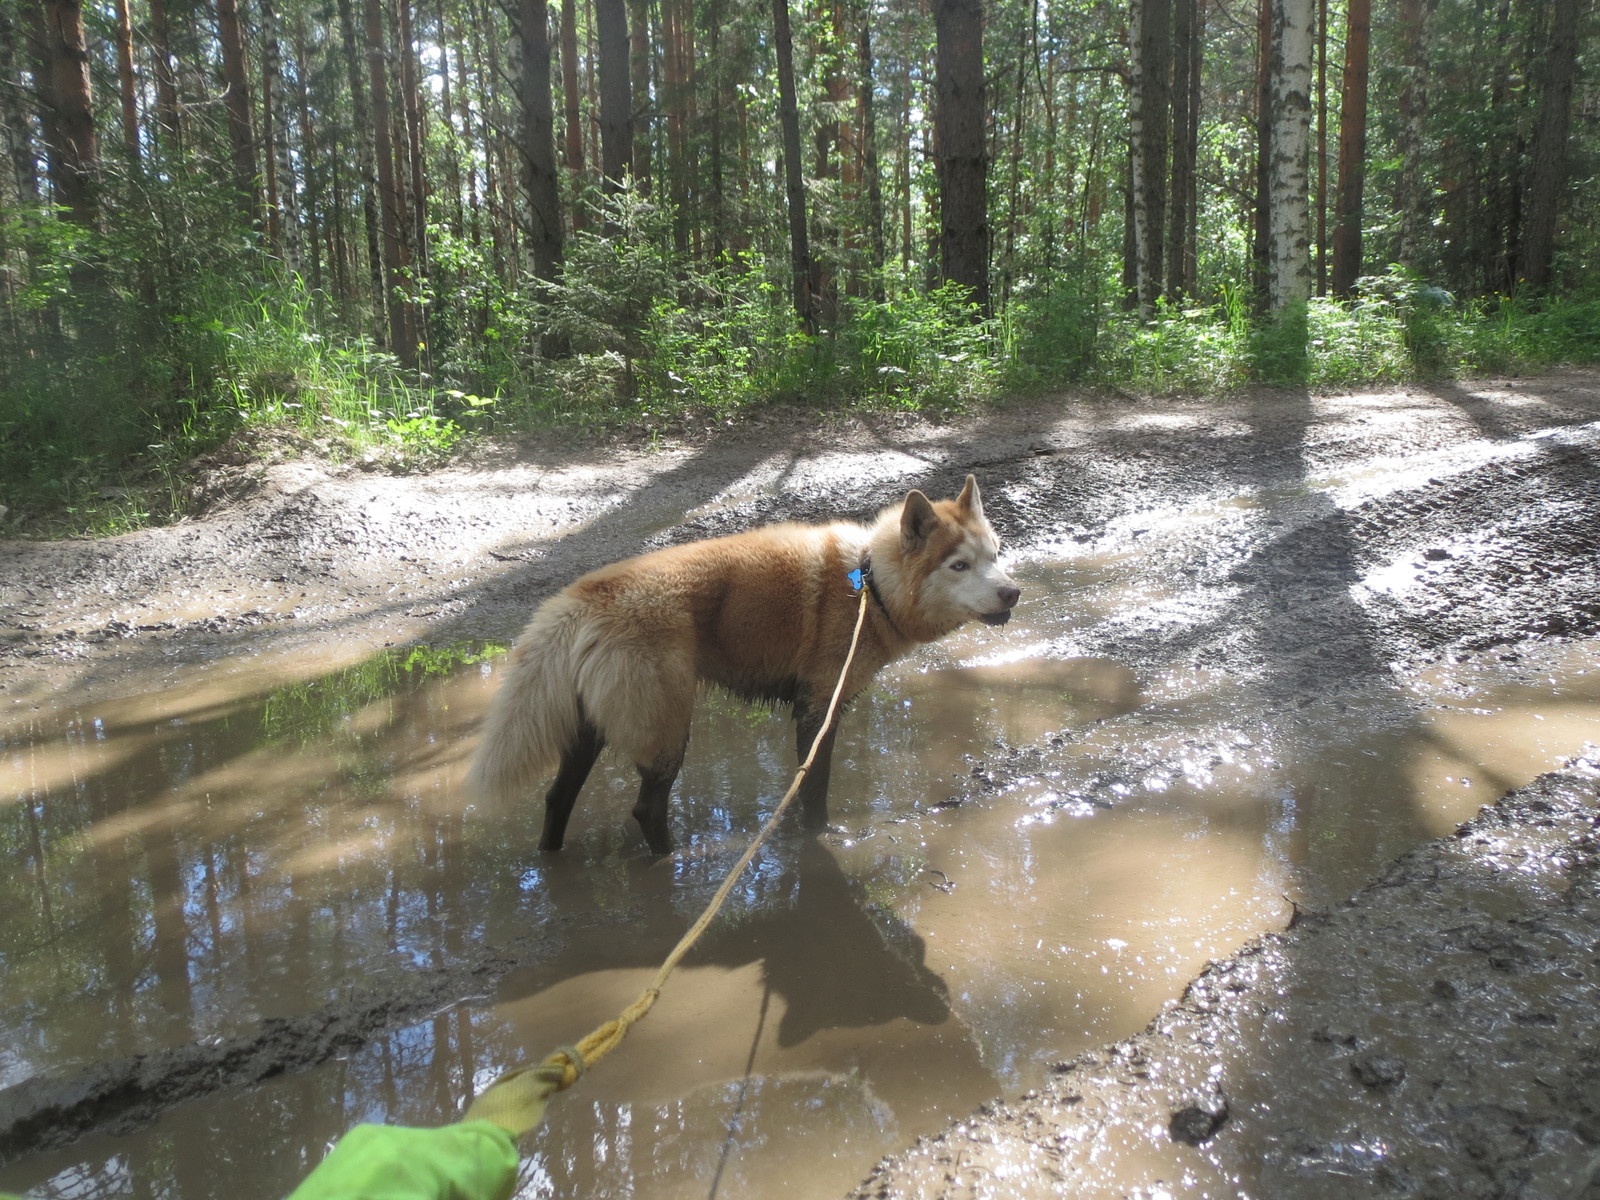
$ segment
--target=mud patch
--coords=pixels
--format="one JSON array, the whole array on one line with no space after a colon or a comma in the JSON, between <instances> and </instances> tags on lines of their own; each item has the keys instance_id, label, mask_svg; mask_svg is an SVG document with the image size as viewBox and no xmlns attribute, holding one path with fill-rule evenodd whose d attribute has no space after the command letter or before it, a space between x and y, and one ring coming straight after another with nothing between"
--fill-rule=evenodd
<instances>
[{"instance_id":1,"label":"mud patch","mask_svg":"<svg viewBox=\"0 0 1600 1200\"><path fill-rule=\"evenodd\" d=\"M1600 762L1589 756L1515 791L1454 834L1405 855L1351 901L1326 914L1301 914L1286 932L1265 937L1209 968L1141 1035L1059 1065L1047 1085L1014 1101L997 1104L883 1162L853 1196L860 1200L911 1197L1042 1197L1062 1194L1341 1197L1353 1194L1437 1198L1524 1195L1584 1195L1593 1177L1600 1118L1600 1061L1588 1035L1600 996L1600 966L1593 953L1600 929Z\"/></svg>"}]
</instances>

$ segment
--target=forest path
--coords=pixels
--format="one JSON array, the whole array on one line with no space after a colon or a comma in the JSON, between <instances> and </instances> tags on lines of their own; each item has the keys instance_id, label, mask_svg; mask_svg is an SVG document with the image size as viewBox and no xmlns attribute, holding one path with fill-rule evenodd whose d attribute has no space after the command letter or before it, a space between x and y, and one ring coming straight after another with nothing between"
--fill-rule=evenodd
<instances>
[{"instance_id":1,"label":"forest path","mask_svg":"<svg viewBox=\"0 0 1600 1200\"><path fill-rule=\"evenodd\" d=\"M538 600L581 572L639 550L778 520L865 516L913 486L948 495L973 470L996 528L1022 561L1077 583L1023 597L1066 623L1028 651L1042 662L1112 662L1142 681L1245 697L1265 732L1235 743L1229 715L1214 729L1163 728L1138 711L1114 731L1117 769L1090 774L1054 803L1065 817L1135 806L1125 797L1201 750L1272 759L1320 729L1369 721L1420 742L1472 702L1478 676L1535 694L1558 686L1585 703L1600 606L1600 370L1573 370L1533 379L1431 384L1328 396L1264 389L1214 401L1069 397L1009 406L939 424L893 415L864 421L782 411L690 444L602 448L495 445L444 471L399 477L309 460L219 463L203 485L212 499L204 514L175 525L96 542L0 543L0 736L16 748L62 714L185 691L197 713L212 687L228 704L372 660L385 650L510 640ZM1106 1192L1253 1189L1239 1161L1268 1162L1274 1196L1335 1194L1354 1177L1418 1196L1439 1177L1438 1156L1391 1171L1410 1145L1451 1145L1426 1105L1439 1095L1463 1147L1489 1141L1494 1153L1472 1159L1473 1187L1586 1164L1588 1061L1556 1061L1597 994L1594 965L1566 961L1563 944L1592 944L1588 856L1561 851L1594 809L1591 776L1580 770L1506 805L1502 825L1459 841L1477 854L1453 882L1436 847L1384 877L1426 891L1437 878L1449 903L1407 902L1400 919L1337 916L1308 922L1196 984L1183 1010L1190 1055L1145 1107L1101 1106L1092 1137ZM147 1120L184 1099L306 1067L491 989L511 969L549 961L556 951L537 934L487 947L383 994L329 1001L308 992L309 1013L216 1043L198 1041L50 1081L41 1075L0 1092L0 1157ZM1155 1042L1177 1038L1169 1024L1061 1075L1062 1086L975 1119L884 1169L865 1195L1023 1194L1014 1181L1074 1174L1075 1112L1091 1086L1138 1090ZM1326 867L1315 843L1285 852L1297 904L1330 911L1428 828L1421 792L1391 782L1364 802L1396 803L1418 836L1396 847L1361 827L1362 788L1344 783L1353 824L1328 831L1356 844L1355 866ZM1557 1097L1562 1127L1541 1107L1451 1095L1442 1080L1452 1020L1481 1021L1489 1039L1499 1012L1521 1032L1501 1063ZM1327 1078L1307 1073L1300 1110L1338 1115L1350 1128L1312 1135L1249 1120L1249 1089L1215 1087L1193 1045L1230 1047L1226 1068L1296 1086L1310 1044L1356 1097L1325 1104ZM1412 1024L1415 999L1368 986L1353 1000L1306 969L1345 954L1306 942L1325 924L1353 946L1369 923L1380 964L1403 978L1425 969L1403 953L1454 955L1423 998L1436 1025ZM982 752L951 804L1005 805L1003 796L1058 777L1072 746L1019 734ZM1125 1135L1161 1106L1193 1106L1211 1138L1173 1158ZM1317 993L1282 1046L1239 1032L1264 1001L1299 986ZM1513 857L1527 887L1507 894L1471 871ZM1105 563L1144 580L1138 593L1095 588ZM1382 1030L1422 1039L1424 1050L1387 1052ZM1245 989L1213 1004L1206 993L1235 970ZM1279 819L1311 822L1310 799L1290 797ZM1537 1003L1517 990L1559 977ZM1483 1006L1451 1013L1455 994ZM1224 1094L1232 1115L1212 1129Z\"/></svg>"}]
</instances>

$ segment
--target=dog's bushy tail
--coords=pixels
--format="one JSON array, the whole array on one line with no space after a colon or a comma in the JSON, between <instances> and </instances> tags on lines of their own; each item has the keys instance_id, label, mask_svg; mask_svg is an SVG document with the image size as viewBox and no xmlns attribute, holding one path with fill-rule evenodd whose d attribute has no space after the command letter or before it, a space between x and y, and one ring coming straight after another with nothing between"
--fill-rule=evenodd
<instances>
[{"instance_id":1,"label":"dog's bushy tail","mask_svg":"<svg viewBox=\"0 0 1600 1200\"><path fill-rule=\"evenodd\" d=\"M584 622L580 605L560 593L540 607L504 662L501 680L482 725L480 738L467 783L473 793L489 798L516 798L559 764L564 752L576 741L583 718L577 687L577 667Z\"/></svg>"}]
</instances>

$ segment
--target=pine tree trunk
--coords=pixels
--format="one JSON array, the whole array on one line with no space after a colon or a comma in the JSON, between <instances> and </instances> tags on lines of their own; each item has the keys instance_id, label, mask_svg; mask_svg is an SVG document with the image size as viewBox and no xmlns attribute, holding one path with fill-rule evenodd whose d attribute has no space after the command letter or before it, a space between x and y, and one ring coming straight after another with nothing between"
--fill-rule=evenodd
<instances>
[{"instance_id":1,"label":"pine tree trunk","mask_svg":"<svg viewBox=\"0 0 1600 1200\"><path fill-rule=\"evenodd\" d=\"M383 279L378 188L374 162L373 123L370 117L366 82L361 66L365 43L357 34L351 0L338 0L338 11L353 123L353 134L363 217L367 265L374 303L387 313Z\"/></svg>"},{"instance_id":2,"label":"pine tree trunk","mask_svg":"<svg viewBox=\"0 0 1600 1200\"><path fill-rule=\"evenodd\" d=\"M137 98L137 89L132 50L132 31L128 0L114 0L115 38L120 105L121 127L124 151L130 164L137 168L141 161L141 153Z\"/></svg>"},{"instance_id":3,"label":"pine tree trunk","mask_svg":"<svg viewBox=\"0 0 1600 1200\"><path fill-rule=\"evenodd\" d=\"M450 200L448 207L451 217L451 234L458 239L465 240L467 226L464 202L464 186L460 148L467 134L466 128L456 125L456 97L464 88L464 78L453 78L450 52L452 44L460 50L460 38L453 38L449 22L442 13L439 18L438 69L440 80L439 112L443 125L446 148L445 163Z\"/></svg>"},{"instance_id":4,"label":"pine tree trunk","mask_svg":"<svg viewBox=\"0 0 1600 1200\"><path fill-rule=\"evenodd\" d=\"M420 86L420 73L412 24L412 0L397 0L398 65L404 120L404 142L409 169L407 210L409 217L407 236L412 248L413 271L425 278L429 268L429 256L427 226L428 215L429 179L425 155L426 140L425 113ZM418 332L431 345L424 328ZM419 320L425 322L426 312L419 314Z\"/></svg>"},{"instance_id":5,"label":"pine tree trunk","mask_svg":"<svg viewBox=\"0 0 1600 1200\"><path fill-rule=\"evenodd\" d=\"M482 225L477 154L468 154L465 172L465 235L474 247L482 245ZM473 144L474 132L468 93L468 76L465 54L466 37L462 36L456 43L456 103L461 137L469 146Z\"/></svg>"},{"instance_id":6,"label":"pine tree trunk","mask_svg":"<svg viewBox=\"0 0 1600 1200\"><path fill-rule=\"evenodd\" d=\"M161 151L172 159L178 157L181 146L179 101L171 47L171 29L167 0L149 0L150 36L156 88L158 121L161 131Z\"/></svg>"},{"instance_id":7,"label":"pine tree trunk","mask_svg":"<svg viewBox=\"0 0 1600 1200\"><path fill-rule=\"evenodd\" d=\"M27 205L37 201L39 194L35 152L29 115L25 106L26 90L19 86L9 86L10 81L17 80L23 68L19 52L23 45L24 32L10 9L0 9L0 79L8 82L0 87L0 135L8 171L7 186L0 186L0 198L9 195Z\"/></svg>"},{"instance_id":8,"label":"pine tree trunk","mask_svg":"<svg viewBox=\"0 0 1600 1200\"><path fill-rule=\"evenodd\" d=\"M989 312L987 183L986 102L983 63L983 0L934 0L936 77L935 130L940 199L940 265L943 278L966 287L981 314Z\"/></svg>"},{"instance_id":9,"label":"pine tree trunk","mask_svg":"<svg viewBox=\"0 0 1600 1200\"><path fill-rule=\"evenodd\" d=\"M797 106L788 0L772 0L774 23L774 47L779 85L779 99L789 226L794 307L803 329L809 336L816 333L813 300L813 283L802 166L799 121Z\"/></svg>"},{"instance_id":10,"label":"pine tree trunk","mask_svg":"<svg viewBox=\"0 0 1600 1200\"><path fill-rule=\"evenodd\" d=\"M1399 229L1396 253L1397 262L1414 270L1420 269L1425 228L1431 223L1423 187L1423 129L1427 106L1428 60L1428 20L1438 0L1399 0L1404 79L1399 96L1398 148L1401 162L1395 193Z\"/></svg>"},{"instance_id":11,"label":"pine tree trunk","mask_svg":"<svg viewBox=\"0 0 1600 1200\"><path fill-rule=\"evenodd\" d=\"M311 114L311 99L308 84L310 53L304 15L297 12L293 27L293 40L296 66L295 117L299 137L305 194L304 199L305 245L309 251L311 285L319 293L323 288L323 274L321 237L324 223L322 208L325 185L322 163Z\"/></svg>"},{"instance_id":12,"label":"pine tree trunk","mask_svg":"<svg viewBox=\"0 0 1600 1200\"><path fill-rule=\"evenodd\" d=\"M1022 160L1027 124L1027 77L1029 69L1037 62L1037 46L1033 22L1029 22L1020 33L1015 66L1009 137L1007 195L1004 247L999 263L1000 291L1000 310L1004 312L1008 305L1016 272L1016 243L1023 217Z\"/></svg>"},{"instance_id":13,"label":"pine tree trunk","mask_svg":"<svg viewBox=\"0 0 1600 1200\"><path fill-rule=\"evenodd\" d=\"M607 194L613 194L623 187L631 171L633 155L632 109L626 0L595 0L599 57L598 65L600 113L602 185Z\"/></svg>"},{"instance_id":14,"label":"pine tree trunk","mask_svg":"<svg viewBox=\"0 0 1600 1200\"><path fill-rule=\"evenodd\" d=\"M1346 299L1353 295L1361 267L1370 31L1370 0L1349 0L1340 117L1338 174L1331 285L1335 295Z\"/></svg>"},{"instance_id":15,"label":"pine tree trunk","mask_svg":"<svg viewBox=\"0 0 1600 1200\"><path fill-rule=\"evenodd\" d=\"M1308 175L1312 33L1312 0L1273 0L1271 161L1269 175L1269 308L1275 312L1309 298L1311 291Z\"/></svg>"},{"instance_id":16,"label":"pine tree trunk","mask_svg":"<svg viewBox=\"0 0 1600 1200\"><path fill-rule=\"evenodd\" d=\"M734 108L727 86L729 73L720 53L722 29L726 16L723 0L711 0L711 9L707 32L708 39L707 60L711 75L709 83L713 93L708 133L710 156L710 255L713 263L721 259L726 240L725 168L724 163L724 114Z\"/></svg>"},{"instance_id":17,"label":"pine tree trunk","mask_svg":"<svg viewBox=\"0 0 1600 1200\"><path fill-rule=\"evenodd\" d=\"M630 61L631 91L636 107L642 109L648 105L650 96L651 58L649 51L649 0L629 0L630 11ZM648 195L652 187L652 132L646 127L635 131L633 171L637 187L641 195Z\"/></svg>"},{"instance_id":18,"label":"pine tree trunk","mask_svg":"<svg viewBox=\"0 0 1600 1200\"><path fill-rule=\"evenodd\" d=\"M576 0L561 0L561 30L560 45L564 122L564 147L565 167L571 176L575 195L580 194L584 165L581 119L581 98L577 57ZM573 204L573 226L575 231L583 230L585 221L585 205L580 202Z\"/></svg>"},{"instance_id":19,"label":"pine tree trunk","mask_svg":"<svg viewBox=\"0 0 1600 1200\"><path fill-rule=\"evenodd\" d=\"M1167 298L1175 302L1194 291L1192 250L1195 236L1196 171L1198 155L1198 124L1202 52L1200 0L1174 0L1172 116L1172 169L1167 234L1164 256Z\"/></svg>"},{"instance_id":20,"label":"pine tree trunk","mask_svg":"<svg viewBox=\"0 0 1600 1200\"><path fill-rule=\"evenodd\" d=\"M864 169L867 185L868 220L870 237L870 267L874 300L881 304L885 300L883 274L886 256L884 210L877 140L874 97L875 88L874 65L871 43L870 18L863 16L858 37L858 65L864 149Z\"/></svg>"},{"instance_id":21,"label":"pine tree trunk","mask_svg":"<svg viewBox=\"0 0 1600 1200\"><path fill-rule=\"evenodd\" d=\"M56 202L66 206L68 219L86 227L96 223L98 216L98 142L94 123L89 61L80 0L45 0L38 17L35 89L40 98L40 121L46 149L48 174Z\"/></svg>"},{"instance_id":22,"label":"pine tree trunk","mask_svg":"<svg viewBox=\"0 0 1600 1200\"><path fill-rule=\"evenodd\" d=\"M232 150L232 164L235 189L242 214L253 228L260 229L262 224L256 145L252 127L251 100L243 32L235 0L215 0L225 86L224 105Z\"/></svg>"},{"instance_id":23,"label":"pine tree trunk","mask_svg":"<svg viewBox=\"0 0 1600 1200\"><path fill-rule=\"evenodd\" d=\"M1550 0L1552 20L1547 51L1543 58L1538 120L1531 151L1531 163L1518 264L1521 285L1541 292L1550 285L1553 252L1567 170L1568 145L1578 46L1579 0Z\"/></svg>"},{"instance_id":24,"label":"pine tree trunk","mask_svg":"<svg viewBox=\"0 0 1600 1200\"><path fill-rule=\"evenodd\" d=\"M274 0L259 0L262 37L262 141L269 239L291 270L300 270L299 218L288 123L288 102L283 80L281 27Z\"/></svg>"},{"instance_id":25,"label":"pine tree trunk","mask_svg":"<svg viewBox=\"0 0 1600 1200\"><path fill-rule=\"evenodd\" d=\"M1167 223L1168 154L1173 48L1172 0L1135 0L1130 27L1130 184L1133 290L1137 307L1146 317L1152 314L1164 284L1163 257Z\"/></svg>"},{"instance_id":26,"label":"pine tree trunk","mask_svg":"<svg viewBox=\"0 0 1600 1200\"><path fill-rule=\"evenodd\" d=\"M547 8L546 0L522 0L519 22L522 65L521 96L522 107L524 180L529 204L528 243L534 276L541 281L552 282L559 280L564 249L555 148Z\"/></svg>"},{"instance_id":27,"label":"pine tree trunk","mask_svg":"<svg viewBox=\"0 0 1600 1200\"><path fill-rule=\"evenodd\" d=\"M384 266L381 296L388 316L389 348L405 366L414 367L417 360L416 329L404 291L410 260L405 232L407 221L397 170L388 85L386 41L380 0L365 0L365 17L371 94L373 137L376 153L380 216Z\"/></svg>"}]
</instances>

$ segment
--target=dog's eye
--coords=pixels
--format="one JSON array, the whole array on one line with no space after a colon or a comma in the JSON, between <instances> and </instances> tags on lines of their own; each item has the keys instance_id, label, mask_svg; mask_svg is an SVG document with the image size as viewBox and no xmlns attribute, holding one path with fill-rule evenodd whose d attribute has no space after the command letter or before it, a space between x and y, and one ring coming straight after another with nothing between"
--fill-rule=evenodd
<instances>
[{"instance_id":1,"label":"dog's eye","mask_svg":"<svg viewBox=\"0 0 1600 1200\"><path fill-rule=\"evenodd\" d=\"M969 569L971 564L963 560L957 560L949 563L949 568L954 571L965 571Z\"/></svg>"}]
</instances>

